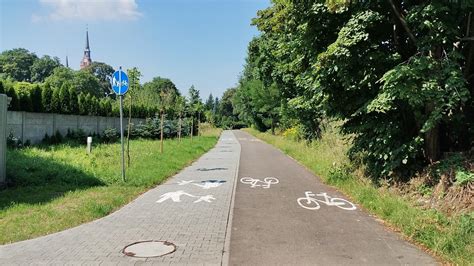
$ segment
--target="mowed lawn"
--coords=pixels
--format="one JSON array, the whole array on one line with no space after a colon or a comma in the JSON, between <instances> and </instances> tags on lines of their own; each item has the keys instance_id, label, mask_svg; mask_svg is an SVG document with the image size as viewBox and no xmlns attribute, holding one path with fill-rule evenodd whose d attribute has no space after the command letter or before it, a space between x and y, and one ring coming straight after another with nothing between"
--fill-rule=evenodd
<instances>
[{"instance_id":1,"label":"mowed lawn","mask_svg":"<svg viewBox=\"0 0 474 266\"><path fill-rule=\"evenodd\" d=\"M185 138L180 142L176 140L164 140L164 153L160 154L160 140L132 140L130 144L131 165L127 170L127 180L125 184L121 179L120 154L120 144L100 144L95 146L91 155L86 154L85 146L58 145L45 148L33 147L20 150L8 150L7 155L7 175L12 182L7 189L0 190L0 244L4 244L32 238L63 230L104 216L116 210L149 189L173 175L212 148L217 141L219 132L215 131L207 136L195 137L193 139Z\"/></svg>"}]
</instances>

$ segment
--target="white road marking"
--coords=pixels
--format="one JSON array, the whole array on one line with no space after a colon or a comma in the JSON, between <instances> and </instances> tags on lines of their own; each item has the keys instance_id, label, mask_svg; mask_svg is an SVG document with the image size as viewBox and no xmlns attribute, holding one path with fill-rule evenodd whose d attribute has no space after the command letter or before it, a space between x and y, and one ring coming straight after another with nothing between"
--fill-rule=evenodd
<instances>
[{"instance_id":1,"label":"white road marking","mask_svg":"<svg viewBox=\"0 0 474 266\"><path fill-rule=\"evenodd\" d=\"M320 209L320 203L326 204L328 206L335 206L344 210L356 210L356 206L352 203L344 199L340 198L331 197L324 192L323 193L315 194L310 191L305 191L305 197L297 198L297 203L303 208L311 210L315 210ZM325 198L324 200L318 199L317 200L316 196Z\"/></svg>"},{"instance_id":2,"label":"white road marking","mask_svg":"<svg viewBox=\"0 0 474 266\"><path fill-rule=\"evenodd\" d=\"M226 182L222 180L209 180L203 181L200 183L194 183L193 184L194 180L188 180L190 181L182 180L178 182L178 185L184 185L191 184L202 188L203 189L209 189L218 187L222 185L222 184Z\"/></svg>"},{"instance_id":3,"label":"white road marking","mask_svg":"<svg viewBox=\"0 0 474 266\"><path fill-rule=\"evenodd\" d=\"M155 202L160 203L161 203L169 199L170 199L174 202L181 202L181 196L183 195L194 198L199 198L192 203L196 203L204 201L209 203L216 199L214 197L213 195L197 196L187 193L181 190L180 191L170 192L161 195L159 200Z\"/></svg>"},{"instance_id":4,"label":"white road marking","mask_svg":"<svg viewBox=\"0 0 474 266\"><path fill-rule=\"evenodd\" d=\"M277 178L273 177L267 177L262 180L250 177L244 177L240 179L240 182L244 184L249 184L251 188L260 187L265 188L263 189L271 188L269 187L273 184L278 184L279 182L279 180Z\"/></svg>"}]
</instances>

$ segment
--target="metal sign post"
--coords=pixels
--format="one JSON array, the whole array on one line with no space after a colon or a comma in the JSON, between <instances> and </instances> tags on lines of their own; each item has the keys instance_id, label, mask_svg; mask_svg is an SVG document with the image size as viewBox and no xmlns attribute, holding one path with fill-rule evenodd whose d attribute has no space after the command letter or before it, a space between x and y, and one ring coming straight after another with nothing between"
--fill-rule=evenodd
<instances>
[{"instance_id":1,"label":"metal sign post","mask_svg":"<svg viewBox=\"0 0 474 266\"><path fill-rule=\"evenodd\" d=\"M123 97L124 95L128 90L129 81L128 83L128 77L126 73L122 71L122 67L120 66L118 71L115 71L113 75L112 84L112 88L115 93L119 96L120 100L120 124L121 146L121 153L122 175L122 179L125 183L125 169L124 148L124 144L123 137L124 139L123 128Z\"/></svg>"}]
</instances>

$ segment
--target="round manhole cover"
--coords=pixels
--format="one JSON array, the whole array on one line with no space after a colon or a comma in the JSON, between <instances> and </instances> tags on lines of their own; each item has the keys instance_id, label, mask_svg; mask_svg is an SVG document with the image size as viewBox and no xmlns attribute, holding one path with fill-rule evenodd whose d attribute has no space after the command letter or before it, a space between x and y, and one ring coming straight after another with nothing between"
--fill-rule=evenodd
<instances>
[{"instance_id":1,"label":"round manhole cover","mask_svg":"<svg viewBox=\"0 0 474 266\"><path fill-rule=\"evenodd\" d=\"M147 241L142 241L133 243L128 245L124 248L122 252L127 256L144 258L157 257L163 256L172 253L176 250L176 246L173 243L165 241L158 241L151 240Z\"/></svg>"}]
</instances>

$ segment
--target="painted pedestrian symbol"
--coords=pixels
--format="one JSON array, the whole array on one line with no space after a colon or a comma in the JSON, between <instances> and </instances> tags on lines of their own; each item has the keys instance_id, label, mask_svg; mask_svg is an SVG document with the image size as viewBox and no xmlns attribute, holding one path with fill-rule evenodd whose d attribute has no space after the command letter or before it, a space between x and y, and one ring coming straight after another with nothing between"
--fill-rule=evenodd
<instances>
[{"instance_id":1,"label":"painted pedestrian symbol","mask_svg":"<svg viewBox=\"0 0 474 266\"><path fill-rule=\"evenodd\" d=\"M181 190L180 191L170 192L161 195L159 200L155 201L158 203L161 203L170 199L174 202L181 202L181 196L187 196L193 198L199 198L196 200L192 202L194 203L203 202L207 202L209 203L213 201L211 200L215 200L214 195L197 196L187 193Z\"/></svg>"},{"instance_id":2,"label":"painted pedestrian symbol","mask_svg":"<svg viewBox=\"0 0 474 266\"><path fill-rule=\"evenodd\" d=\"M279 180L277 178L273 177L267 177L262 180L253 178L251 177L244 177L240 179L240 182L244 184L249 184L251 188L260 187L261 187L265 189L270 188L271 185L280 183L279 182Z\"/></svg>"},{"instance_id":3,"label":"painted pedestrian symbol","mask_svg":"<svg viewBox=\"0 0 474 266\"><path fill-rule=\"evenodd\" d=\"M208 180L202 181L199 183L194 183L193 184L194 180L188 180L190 181L182 180L178 182L178 185L184 185L191 184L202 188L203 189L208 189L215 188L220 186L227 181L223 180Z\"/></svg>"},{"instance_id":4,"label":"painted pedestrian symbol","mask_svg":"<svg viewBox=\"0 0 474 266\"><path fill-rule=\"evenodd\" d=\"M118 95L124 95L128 90L129 85L129 81L128 77L126 73L120 69L120 70L114 72L113 76L112 77L112 88L114 92Z\"/></svg>"},{"instance_id":5,"label":"painted pedestrian symbol","mask_svg":"<svg viewBox=\"0 0 474 266\"><path fill-rule=\"evenodd\" d=\"M314 210L320 209L320 203L326 204L328 206L335 206L344 210L355 210L356 206L352 203L344 199L331 197L324 192L323 193L315 194L310 191L305 192L305 196L297 199L298 204L305 209ZM316 196L325 198L323 200L315 198Z\"/></svg>"}]
</instances>

